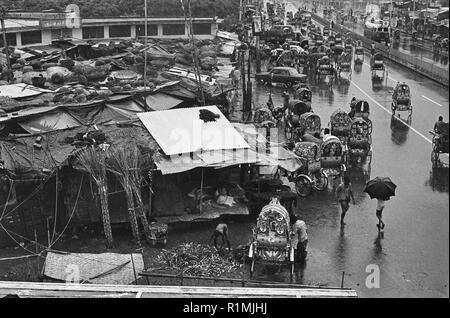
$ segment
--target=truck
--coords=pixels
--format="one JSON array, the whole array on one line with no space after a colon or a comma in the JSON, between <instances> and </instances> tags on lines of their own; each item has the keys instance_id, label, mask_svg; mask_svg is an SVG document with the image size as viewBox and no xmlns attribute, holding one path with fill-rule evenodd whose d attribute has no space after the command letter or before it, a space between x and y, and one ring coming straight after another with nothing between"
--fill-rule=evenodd
<instances>
[{"instance_id":1,"label":"truck","mask_svg":"<svg viewBox=\"0 0 450 318\"><path fill-rule=\"evenodd\" d=\"M267 42L274 42L272 43L280 42L280 44L285 42L285 41L289 39L293 40L295 37L295 30L293 26L291 25L275 25L269 30L264 32L261 38L261 39L266 41Z\"/></svg>"}]
</instances>

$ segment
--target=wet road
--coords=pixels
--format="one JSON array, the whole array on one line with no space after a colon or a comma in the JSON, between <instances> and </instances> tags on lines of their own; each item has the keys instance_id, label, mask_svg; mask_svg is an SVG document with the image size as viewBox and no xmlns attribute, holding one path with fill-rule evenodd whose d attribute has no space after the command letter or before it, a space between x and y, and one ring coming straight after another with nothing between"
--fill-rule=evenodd
<instances>
[{"instance_id":1,"label":"wet road","mask_svg":"<svg viewBox=\"0 0 450 318\"><path fill-rule=\"evenodd\" d=\"M339 286L344 272L344 286L354 288L360 297L449 297L449 168L431 169L431 137L429 133L439 115L443 115L445 121L449 121L449 94L447 88L397 65L388 65L388 78L381 89L372 89L368 62L370 57L366 55L366 60L360 72L354 71L350 84L334 85L332 93L326 88L309 83L313 93L313 109L322 118L322 128L327 126L331 114L338 108L348 110L352 96L367 100L371 107L370 117L373 123L373 160L371 166L371 177L388 176L398 185L397 195L387 202L383 215L386 226L383 235L379 235L375 213L376 201L370 199L363 191L366 180L361 169L351 169L350 174L356 201L347 214L345 227L340 226L340 208L334 200L332 188L322 193L315 193L306 199L300 199L297 213L308 225L309 242L306 266L296 266L295 282L301 284L313 284L325 286ZM410 85L412 93L413 115L406 125L402 120L407 120L407 114L401 114L400 120L391 116L391 105L393 88L397 81L404 81ZM172 231L169 247L185 241L208 242L216 222L190 225L186 228ZM254 217L227 219L233 248L251 241L251 226L256 222ZM283 282L289 282L289 271L287 267L281 270L257 264L255 279ZM380 268L380 287L370 289L365 285L369 274L366 270L371 264ZM269 96L269 87L254 84L254 102L256 106L265 104ZM276 87L272 89L274 104L281 104L281 94L286 88ZM443 160L448 163L448 155Z\"/></svg>"},{"instance_id":2,"label":"wet road","mask_svg":"<svg viewBox=\"0 0 450 318\"><path fill-rule=\"evenodd\" d=\"M331 113L339 107L349 111L349 102L353 96L367 100L371 107L370 117L373 122L373 140L374 156L371 168L371 176L389 176L398 184L397 195L388 202L384 214L386 225L383 238L378 236L375 213L376 201L371 200L363 191L365 182L362 171L350 170L356 196L356 206L351 206L346 218L347 225L341 230L339 222L340 209L333 200L331 191L301 200L299 213L309 226L310 240L310 253L306 269L297 277L305 283L324 280L339 284L341 274L345 272L345 285L356 289L361 296L374 297L404 296L409 297L448 296L449 236L449 173L448 168L432 169L430 160L431 146L430 131L439 115L443 115L447 122L449 117L449 97L447 89L406 69L396 66L388 66L388 78L382 89L373 90L371 83L367 56L360 74L354 71L350 85L335 85L332 94L326 88L312 85L314 111L322 117L322 127L327 126ZM391 115L391 95L397 81L404 81L410 85L413 96L413 113L409 125ZM369 289L365 288L366 268L369 264L377 264L381 271L381 285L379 289ZM266 101L268 89L259 87L257 91L260 105ZM278 97L283 89L273 89ZM407 114L401 114L403 120L407 120ZM442 160L448 162L448 155Z\"/></svg>"},{"instance_id":3,"label":"wet road","mask_svg":"<svg viewBox=\"0 0 450 318\"><path fill-rule=\"evenodd\" d=\"M392 45L392 49L414 56L419 59L423 60L436 66L445 69L449 69L449 61L448 52L441 54L434 54L432 50L432 44L428 41L424 42L420 41L416 42L412 41L410 37L403 33L402 32L400 41L393 41ZM360 35L364 35L364 26L359 22L356 24L348 22L345 22L344 26L356 33ZM323 9L319 9L316 14L323 18ZM335 13L333 14L333 18L335 22L337 21ZM429 46L429 48L425 48L422 46Z\"/></svg>"},{"instance_id":4,"label":"wet road","mask_svg":"<svg viewBox=\"0 0 450 318\"><path fill-rule=\"evenodd\" d=\"M367 100L371 107L370 117L373 122L373 140L374 156L371 168L371 177L388 176L398 185L396 197L388 201L383 216L386 226L383 235L379 235L375 213L376 201L370 199L363 191L366 180L362 169L350 169L356 205L351 207L346 217L346 226L340 227L340 208L334 200L332 187L322 193L315 193L306 199L299 199L298 215L307 223L309 236L308 255L306 266L296 266L295 283L327 286L339 286L344 272L344 286L354 288L360 297L448 297L449 263L449 168L432 169L430 157L431 149L430 130L439 115L443 115L447 122L449 117L449 95L447 89L429 80L397 66L388 66L389 78L381 89L373 90L368 64L364 64L360 72L354 72L350 84L334 85L332 94L327 88L310 83L313 94L313 109L322 118L322 127L327 127L331 113L338 108L349 109L349 102L353 96ZM406 82L410 85L413 96L413 113L408 125L392 117L390 107L393 88L397 80ZM191 225L183 229L171 230L169 247L187 241L208 243L212 231L217 221L210 223ZM256 222L256 217L227 218L233 248L251 241L251 228ZM257 264L254 279L282 282L290 282L288 267L280 269ZM380 268L380 288L368 289L365 283L369 274L365 271L371 264ZM269 96L270 88L254 84L254 106L265 104ZM281 95L285 88L275 86L272 90L274 103L282 104ZM443 160L448 161L448 155Z\"/></svg>"}]
</instances>

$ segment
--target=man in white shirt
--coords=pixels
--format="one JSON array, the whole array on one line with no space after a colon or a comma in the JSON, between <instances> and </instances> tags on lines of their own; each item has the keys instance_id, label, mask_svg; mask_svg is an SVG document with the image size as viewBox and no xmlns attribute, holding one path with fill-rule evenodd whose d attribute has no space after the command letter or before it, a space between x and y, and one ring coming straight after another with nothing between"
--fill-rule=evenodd
<instances>
[{"instance_id":1,"label":"man in white shirt","mask_svg":"<svg viewBox=\"0 0 450 318\"><path fill-rule=\"evenodd\" d=\"M305 222L299 219L293 214L290 219L292 227L292 235L291 242L295 250L296 258L302 261L306 258L307 252L308 236L307 231L307 227Z\"/></svg>"}]
</instances>

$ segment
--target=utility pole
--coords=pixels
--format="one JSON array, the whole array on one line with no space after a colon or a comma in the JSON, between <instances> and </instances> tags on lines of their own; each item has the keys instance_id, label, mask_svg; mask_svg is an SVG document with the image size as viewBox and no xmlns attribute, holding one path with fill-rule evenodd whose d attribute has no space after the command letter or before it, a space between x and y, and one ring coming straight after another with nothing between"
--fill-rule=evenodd
<instances>
[{"instance_id":1,"label":"utility pole","mask_svg":"<svg viewBox=\"0 0 450 318\"><path fill-rule=\"evenodd\" d=\"M148 15L147 4L147 0L144 0L144 6L145 14L144 12L145 19L145 23L144 27L145 29L144 33L145 37L144 42L144 91L143 95L144 99L144 107L147 112L149 108L147 104L146 92L147 88L147 52L148 38L147 40L148 34Z\"/></svg>"},{"instance_id":2,"label":"utility pole","mask_svg":"<svg viewBox=\"0 0 450 318\"><path fill-rule=\"evenodd\" d=\"M8 71L9 70L11 70L11 64L9 52L9 47L7 42L6 33L5 22L4 22L6 14L6 12L4 8L2 7L0 7L0 19L2 31L3 40L3 44L5 49L6 62Z\"/></svg>"},{"instance_id":3,"label":"utility pole","mask_svg":"<svg viewBox=\"0 0 450 318\"><path fill-rule=\"evenodd\" d=\"M195 42L194 31L191 6L191 0L188 0L188 8L189 24L189 28L191 40L192 45L194 53L194 65L196 73L196 76L198 80L198 85L200 96L200 102L202 106L205 106L205 100L202 81L201 78L200 67L199 65L198 54Z\"/></svg>"}]
</instances>

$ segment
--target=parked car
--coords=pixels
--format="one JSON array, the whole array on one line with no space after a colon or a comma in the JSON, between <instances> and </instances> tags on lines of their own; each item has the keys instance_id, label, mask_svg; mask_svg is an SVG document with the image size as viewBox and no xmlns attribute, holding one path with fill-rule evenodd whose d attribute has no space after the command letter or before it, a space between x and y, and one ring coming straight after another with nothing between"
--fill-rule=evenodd
<instances>
[{"instance_id":1,"label":"parked car","mask_svg":"<svg viewBox=\"0 0 450 318\"><path fill-rule=\"evenodd\" d=\"M280 83L284 84L289 87L291 87L296 84L307 81L307 75L301 74L294 68L290 67L274 67L270 72L266 72L258 73L255 77L257 81L262 82L267 84L270 83Z\"/></svg>"}]
</instances>

